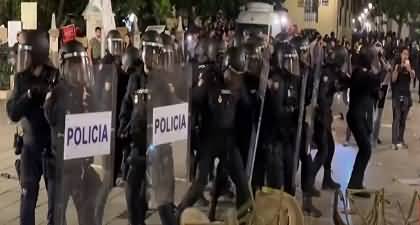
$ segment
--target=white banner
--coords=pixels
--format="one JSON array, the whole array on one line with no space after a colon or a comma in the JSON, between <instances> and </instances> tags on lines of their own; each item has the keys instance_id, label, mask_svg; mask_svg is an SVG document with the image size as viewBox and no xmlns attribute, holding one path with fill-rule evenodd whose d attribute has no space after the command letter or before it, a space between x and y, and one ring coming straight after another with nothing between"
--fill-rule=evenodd
<instances>
[{"instance_id":1,"label":"white banner","mask_svg":"<svg viewBox=\"0 0 420 225\"><path fill-rule=\"evenodd\" d=\"M21 2L21 20L23 24L23 29L26 30L37 30L37 2Z\"/></svg>"},{"instance_id":2,"label":"white banner","mask_svg":"<svg viewBox=\"0 0 420 225\"><path fill-rule=\"evenodd\" d=\"M188 139L188 131L189 127L188 120L188 116L189 110L188 103L179 104L168 106L158 107L153 109L153 145L158 145L165 144Z\"/></svg>"},{"instance_id":3,"label":"white banner","mask_svg":"<svg viewBox=\"0 0 420 225\"><path fill-rule=\"evenodd\" d=\"M107 155L111 153L111 130L112 112L108 112L73 114L66 115L65 122L64 156L64 160L74 159L102 155Z\"/></svg>"},{"instance_id":4,"label":"white banner","mask_svg":"<svg viewBox=\"0 0 420 225\"><path fill-rule=\"evenodd\" d=\"M22 25L21 21L8 21L8 43L9 47L13 47L13 46L17 41L17 35L22 29Z\"/></svg>"}]
</instances>

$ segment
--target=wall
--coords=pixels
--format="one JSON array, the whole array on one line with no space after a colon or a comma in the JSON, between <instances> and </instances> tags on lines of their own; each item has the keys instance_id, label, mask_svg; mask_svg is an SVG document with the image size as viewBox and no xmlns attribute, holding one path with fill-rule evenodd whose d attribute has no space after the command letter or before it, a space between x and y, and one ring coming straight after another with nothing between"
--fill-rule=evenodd
<instances>
[{"instance_id":1,"label":"wall","mask_svg":"<svg viewBox=\"0 0 420 225\"><path fill-rule=\"evenodd\" d=\"M300 29L310 28L318 30L322 34L329 34L332 30L336 33L339 38L343 34L348 37L351 33L351 28L348 26L344 27L344 16L348 16L350 19L350 14L349 10L342 12L342 24L338 24L338 18L340 14L340 8L342 3L343 5L345 0L330 0L327 6L320 4L319 9L318 22L308 22L304 20L305 15L303 7L298 7L297 0L286 0L283 6L289 10L289 16L294 24L298 25ZM351 0L350 1L349 9L351 9ZM347 22L350 24L351 21Z\"/></svg>"}]
</instances>

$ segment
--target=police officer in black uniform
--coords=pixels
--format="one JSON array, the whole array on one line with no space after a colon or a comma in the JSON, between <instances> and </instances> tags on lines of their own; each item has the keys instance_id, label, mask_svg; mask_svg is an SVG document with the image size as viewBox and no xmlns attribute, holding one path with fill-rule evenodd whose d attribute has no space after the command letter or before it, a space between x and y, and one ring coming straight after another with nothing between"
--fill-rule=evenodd
<instances>
[{"instance_id":1,"label":"police officer in black uniform","mask_svg":"<svg viewBox=\"0 0 420 225\"><path fill-rule=\"evenodd\" d=\"M369 121L369 113L371 116L374 102L375 87L380 77L371 71L372 60L374 55L367 46L362 46L358 55L358 59L352 74L350 82L350 97L349 110L347 114L347 118L348 124L359 148L355 161L351 177L348 186L349 189L364 189L363 182L365 173L371 154L371 147L370 138L372 121ZM367 197L370 195L363 193L360 197Z\"/></svg>"},{"instance_id":2,"label":"police officer in black uniform","mask_svg":"<svg viewBox=\"0 0 420 225\"><path fill-rule=\"evenodd\" d=\"M102 185L99 176L91 165L94 162L92 158L75 159L64 161L64 132L66 124L66 114L77 114L81 113L94 112L98 110L98 100L92 91L95 85L90 63L85 49L82 44L76 41L71 41L63 45L60 51L60 79L52 90L48 94L44 106L45 116L51 126L52 144L52 148L53 152L56 157L57 175L57 193L55 193L58 199L60 207L56 208L55 215L57 223L63 223L65 219L65 214L69 198L72 197L77 211L79 224L84 225L93 224L97 223L95 219L97 189Z\"/></svg>"},{"instance_id":3,"label":"police officer in black uniform","mask_svg":"<svg viewBox=\"0 0 420 225\"><path fill-rule=\"evenodd\" d=\"M117 111L116 115L120 115L122 103L125 95L128 84L128 81L131 75L137 72L141 69L142 64L140 58L140 53L138 49L131 46L127 48L122 56L121 62L121 66L122 72L119 77L117 99ZM121 169L121 173L123 180L126 180L128 170L127 159L129 155L130 151L130 142L131 144L130 137L126 134L117 132L117 144L122 150L123 155L122 156ZM117 120L117 130L121 130L120 121L121 120ZM116 163L119 163L118 159L116 159ZM118 169L118 166L115 167Z\"/></svg>"},{"instance_id":4,"label":"police officer in black uniform","mask_svg":"<svg viewBox=\"0 0 420 225\"><path fill-rule=\"evenodd\" d=\"M343 45L335 48L328 48L325 63L322 69L318 100L318 106L315 111L314 141L317 146L318 150L313 163L313 176L312 180L314 185L316 175L322 166L324 166L324 173L322 185L322 189L330 189L335 190L340 188L340 185L332 179L331 172L332 174L331 165L335 149L335 144L331 128L333 120L331 108L333 102L334 94L344 88L344 83L349 77L349 56L347 51Z\"/></svg>"},{"instance_id":5,"label":"police officer in black uniform","mask_svg":"<svg viewBox=\"0 0 420 225\"><path fill-rule=\"evenodd\" d=\"M158 68L159 60L159 55L163 46L163 42L161 36L155 31L147 31L142 36L143 46L142 53L143 67L138 72L131 74L129 80L126 92L121 106L121 110L119 116L120 127L118 132L119 136L130 137L132 141L130 153L127 160L128 164L128 171L126 181L126 198L130 224L135 225L144 225L147 208L146 191L146 153L148 141L147 140L147 118L144 112L147 111L146 104L148 88L148 81L151 77L151 71Z\"/></svg>"},{"instance_id":6,"label":"police officer in black uniform","mask_svg":"<svg viewBox=\"0 0 420 225\"><path fill-rule=\"evenodd\" d=\"M294 147L297 130L297 120L299 105L300 83L299 59L295 48L287 42L283 42L275 45L269 84L263 116L263 131L261 136L263 145L263 150L264 160L259 163L265 162L265 174L268 186L278 189L283 189L288 193L294 195L292 183ZM292 67L285 67L288 65L295 65Z\"/></svg>"},{"instance_id":7,"label":"police officer in black uniform","mask_svg":"<svg viewBox=\"0 0 420 225\"><path fill-rule=\"evenodd\" d=\"M195 55L192 61L193 67L193 79L192 84L193 88L198 87L199 84L203 86L203 81L209 81L218 77L220 80L220 76L221 71L217 68L216 64L217 50L218 44L216 40L208 38L203 38L199 40L195 49ZM200 145L200 131L202 119L202 112L200 108L200 105L193 102L192 107L192 126L191 152L192 158L190 174L190 179L194 180L197 171L196 171L198 162ZM206 84L210 82L204 82Z\"/></svg>"},{"instance_id":8,"label":"police officer in black uniform","mask_svg":"<svg viewBox=\"0 0 420 225\"><path fill-rule=\"evenodd\" d=\"M20 180L22 191L21 190L20 225L35 225L35 211L39 190L39 183L42 175L44 178L48 192L48 213L47 218L48 224L53 224L53 216L54 204L53 192L54 190L53 169L51 165L52 158L50 145L51 144L50 127L45 119L42 107L46 94L55 81L58 73L56 69L47 65L48 60L49 46L47 34L39 31L35 31L26 33L26 42L20 46L18 56L26 59L23 63L25 64L24 69L15 76L14 89L7 103L7 113L10 119L15 122L20 122L23 129L23 149L21 157L21 175Z\"/></svg>"},{"instance_id":9,"label":"police officer in black uniform","mask_svg":"<svg viewBox=\"0 0 420 225\"><path fill-rule=\"evenodd\" d=\"M178 207L179 217L185 209L193 205L202 194L208 181L208 176L210 172L210 165L216 157L220 159L220 165L226 170L236 186L237 194L237 207L241 206L249 200L250 194L247 185L246 175L239 151L236 147L235 130L235 123L237 112L237 107L239 100L245 101L244 95L245 91L242 85L242 77L245 71L246 55L246 50L242 48L233 48L228 50L227 57L228 70L221 76L215 76L210 79L204 77L200 79L197 86L193 88L192 104L197 104L203 112L202 126L200 130L200 155L198 165L198 174ZM220 193L220 186L216 185L214 194ZM214 220L214 210L211 210L209 218ZM224 183L216 180L214 184L219 184ZM221 178L224 176L216 176Z\"/></svg>"}]
</instances>

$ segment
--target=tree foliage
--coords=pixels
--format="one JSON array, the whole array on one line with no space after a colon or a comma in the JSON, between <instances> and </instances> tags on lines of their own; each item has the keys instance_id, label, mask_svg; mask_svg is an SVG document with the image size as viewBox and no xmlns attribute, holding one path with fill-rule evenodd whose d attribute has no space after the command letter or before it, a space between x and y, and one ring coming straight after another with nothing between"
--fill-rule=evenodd
<instances>
[{"instance_id":1,"label":"tree foliage","mask_svg":"<svg viewBox=\"0 0 420 225\"><path fill-rule=\"evenodd\" d=\"M398 3L394 0L376 0L376 4L379 10L384 13L387 17L396 21L399 26L399 34L401 33L402 25L405 23L409 24L413 22L413 18L415 21L420 13L420 0L398 0Z\"/></svg>"},{"instance_id":2,"label":"tree foliage","mask_svg":"<svg viewBox=\"0 0 420 225\"><path fill-rule=\"evenodd\" d=\"M182 9L190 14L192 6L196 6L198 14L205 16L215 15L218 10L222 10L228 17L235 17L239 12L240 5L246 4L247 0L112 0L113 9L116 15L116 19L117 25L122 25L122 19L130 13L134 13L138 16L140 21L146 21L146 23L160 23L164 22L166 17L170 14L172 5L175 5L178 10ZM39 26L43 28L49 28L51 20L52 13L56 13L57 24L59 25L66 21L66 15L71 14L78 16L78 22L83 20L81 14L90 0L0 0L0 24L7 24L7 20L15 20L20 18L20 3L23 1L34 1L38 2L38 18ZM261 0L266 2L273 3L273 0ZM394 0L377 0L380 1L388 1L392 2ZM417 0L403 0L406 1L419 1Z\"/></svg>"}]
</instances>

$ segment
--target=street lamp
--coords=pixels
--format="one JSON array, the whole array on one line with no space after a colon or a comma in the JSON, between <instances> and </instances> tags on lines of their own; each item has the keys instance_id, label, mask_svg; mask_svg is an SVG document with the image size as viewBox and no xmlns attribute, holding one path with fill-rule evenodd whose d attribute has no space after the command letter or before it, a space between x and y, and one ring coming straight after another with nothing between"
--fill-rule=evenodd
<instances>
[{"instance_id":1,"label":"street lamp","mask_svg":"<svg viewBox=\"0 0 420 225\"><path fill-rule=\"evenodd\" d=\"M363 19L366 17L365 13L362 13L361 16L362 20Z\"/></svg>"},{"instance_id":2,"label":"street lamp","mask_svg":"<svg viewBox=\"0 0 420 225\"><path fill-rule=\"evenodd\" d=\"M360 22L362 21L362 17L360 15L358 18L359 23Z\"/></svg>"},{"instance_id":3,"label":"street lamp","mask_svg":"<svg viewBox=\"0 0 420 225\"><path fill-rule=\"evenodd\" d=\"M365 8L364 11L365 14L368 14L369 11L368 8Z\"/></svg>"},{"instance_id":4,"label":"street lamp","mask_svg":"<svg viewBox=\"0 0 420 225\"><path fill-rule=\"evenodd\" d=\"M355 23L355 19L353 17L352 22L353 23Z\"/></svg>"},{"instance_id":5,"label":"street lamp","mask_svg":"<svg viewBox=\"0 0 420 225\"><path fill-rule=\"evenodd\" d=\"M370 11L373 7L373 4L371 3L370 4L369 2L368 7Z\"/></svg>"}]
</instances>

